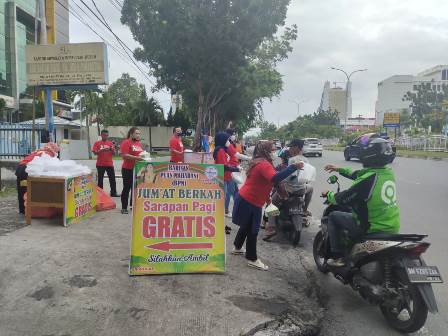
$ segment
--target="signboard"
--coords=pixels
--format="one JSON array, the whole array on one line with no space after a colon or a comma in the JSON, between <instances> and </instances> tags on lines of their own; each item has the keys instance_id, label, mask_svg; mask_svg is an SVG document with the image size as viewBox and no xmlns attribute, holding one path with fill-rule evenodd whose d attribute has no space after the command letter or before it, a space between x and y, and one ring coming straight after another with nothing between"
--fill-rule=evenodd
<instances>
[{"instance_id":1,"label":"signboard","mask_svg":"<svg viewBox=\"0 0 448 336\"><path fill-rule=\"evenodd\" d=\"M396 128L400 127L400 113L385 113L384 116L383 126L387 128Z\"/></svg>"},{"instance_id":2,"label":"signboard","mask_svg":"<svg viewBox=\"0 0 448 336\"><path fill-rule=\"evenodd\" d=\"M30 86L50 86L73 85L97 85L108 84L108 68L107 51L105 43L79 43L75 44L37 45L26 45L26 64L27 84Z\"/></svg>"},{"instance_id":3,"label":"signboard","mask_svg":"<svg viewBox=\"0 0 448 336\"><path fill-rule=\"evenodd\" d=\"M130 275L164 274L175 273L219 273L225 271L224 197L223 177L224 173L223 165L205 164L187 164L151 163L142 161L137 162L134 173L135 182L131 252L131 257L129 271Z\"/></svg>"},{"instance_id":4,"label":"signboard","mask_svg":"<svg viewBox=\"0 0 448 336\"><path fill-rule=\"evenodd\" d=\"M67 178L65 186L66 186L66 195L64 217L64 225L67 226L70 224L77 223L91 216L96 213L96 186L91 174L77 177Z\"/></svg>"}]
</instances>

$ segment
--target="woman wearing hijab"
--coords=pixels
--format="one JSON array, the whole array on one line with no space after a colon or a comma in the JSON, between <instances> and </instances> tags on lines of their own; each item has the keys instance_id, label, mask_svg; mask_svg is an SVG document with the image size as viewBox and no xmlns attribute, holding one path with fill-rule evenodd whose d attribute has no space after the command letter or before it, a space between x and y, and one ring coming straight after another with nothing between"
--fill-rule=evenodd
<instances>
[{"instance_id":1,"label":"woman wearing hijab","mask_svg":"<svg viewBox=\"0 0 448 336\"><path fill-rule=\"evenodd\" d=\"M237 255L241 255L245 254L249 266L261 270L268 271L268 266L258 259L256 246L258 234L262 217L262 208L269 200L270 193L274 185L279 183L297 170L303 168L303 162L296 163L278 172L275 169L272 162L272 154L273 142L266 141L258 143L254 152L254 157L250 164L247 174L246 180L240 191L235 203L233 211L233 223L240 226L239 230L234 241L234 247L232 254ZM246 240L246 250L243 249L243 245Z\"/></svg>"},{"instance_id":2,"label":"woman wearing hijab","mask_svg":"<svg viewBox=\"0 0 448 336\"><path fill-rule=\"evenodd\" d=\"M18 201L19 205L19 213L25 214L25 209L24 196L27 191L26 183L28 175L26 171L27 164L31 162L35 157L40 157L45 154L51 157L56 157L60 149L58 145L54 142L50 142L45 144L42 148L31 153L27 156L21 161L20 161L15 173L17 180Z\"/></svg>"},{"instance_id":3,"label":"woman wearing hijab","mask_svg":"<svg viewBox=\"0 0 448 336\"><path fill-rule=\"evenodd\" d=\"M238 167L230 164L230 156L228 153L228 149L231 145L229 140L230 136L229 134L224 132L216 133L215 140L215 148L213 154L214 159L216 164L224 164L224 189L226 201L226 214L228 214L228 207L227 198L230 203L230 196L234 194L236 191L234 187L236 185L232 179L231 173L240 171ZM225 228L226 234L230 234L231 229L232 228L226 225Z\"/></svg>"}]
</instances>

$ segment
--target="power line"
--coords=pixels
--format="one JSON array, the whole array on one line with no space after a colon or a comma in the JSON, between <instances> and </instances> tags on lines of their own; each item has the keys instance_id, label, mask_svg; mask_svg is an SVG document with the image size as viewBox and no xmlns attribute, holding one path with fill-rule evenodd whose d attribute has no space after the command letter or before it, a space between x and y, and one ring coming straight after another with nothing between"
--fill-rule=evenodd
<instances>
[{"instance_id":1,"label":"power line","mask_svg":"<svg viewBox=\"0 0 448 336\"><path fill-rule=\"evenodd\" d=\"M72 12L73 14L76 19L87 27L105 43L112 48L119 57L130 65L135 66L137 70L141 71L135 64L131 64L124 54L119 50L109 41L104 37L102 36L93 28L86 22L82 19L82 16L78 13L69 5L71 9L71 11L64 5L58 0L56 0L59 4L60 5L69 12ZM154 83L145 76L152 85L154 85Z\"/></svg>"},{"instance_id":2,"label":"power line","mask_svg":"<svg viewBox=\"0 0 448 336\"><path fill-rule=\"evenodd\" d=\"M121 13L121 10L120 9L114 1L110 0L109 1L115 9Z\"/></svg>"},{"instance_id":3,"label":"power line","mask_svg":"<svg viewBox=\"0 0 448 336\"><path fill-rule=\"evenodd\" d=\"M125 52L131 60L139 69L144 76L154 85L156 84L152 82L152 81L147 73L143 70L139 66L134 59L136 57L133 51L119 38L106 22L103 22L99 16L83 1L85 0L80 0L83 5L107 28L113 35L122 46ZM131 52L134 57L133 59L126 50L127 49ZM94 2L93 0L91 1Z\"/></svg>"}]
</instances>

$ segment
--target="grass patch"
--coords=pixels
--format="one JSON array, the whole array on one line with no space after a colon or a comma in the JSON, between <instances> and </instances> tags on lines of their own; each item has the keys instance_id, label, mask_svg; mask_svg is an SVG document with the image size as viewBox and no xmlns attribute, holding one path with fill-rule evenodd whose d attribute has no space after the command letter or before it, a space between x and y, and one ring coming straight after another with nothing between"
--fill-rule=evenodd
<instances>
[{"instance_id":1,"label":"grass patch","mask_svg":"<svg viewBox=\"0 0 448 336\"><path fill-rule=\"evenodd\" d=\"M3 187L0 191L0 198L3 198L10 197L17 193L16 188L10 187Z\"/></svg>"},{"instance_id":2,"label":"grass patch","mask_svg":"<svg viewBox=\"0 0 448 336\"><path fill-rule=\"evenodd\" d=\"M446 152L439 152L419 151L415 151L407 150L397 149L397 154L398 156L411 157L419 158L440 159L447 159L448 157L448 153Z\"/></svg>"},{"instance_id":3,"label":"grass patch","mask_svg":"<svg viewBox=\"0 0 448 336\"><path fill-rule=\"evenodd\" d=\"M415 151L400 149L398 147L397 152L397 156L402 157L411 157L415 158L432 159L448 159L448 153L446 152L441 152L419 151ZM333 146L324 146L324 149L334 151L338 151L343 152L345 148L345 146L335 145Z\"/></svg>"}]
</instances>

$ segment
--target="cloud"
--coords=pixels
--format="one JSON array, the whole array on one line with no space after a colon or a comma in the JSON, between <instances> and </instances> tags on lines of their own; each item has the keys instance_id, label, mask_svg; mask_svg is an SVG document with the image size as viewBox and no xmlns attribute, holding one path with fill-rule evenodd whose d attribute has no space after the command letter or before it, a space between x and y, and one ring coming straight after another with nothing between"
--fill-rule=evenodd
<instances>
[{"instance_id":1,"label":"cloud","mask_svg":"<svg viewBox=\"0 0 448 336\"><path fill-rule=\"evenodd\" d=\"M415 74L427 68L447 63L448 47L448 0L413 0L403 1L381 0L292 0L287 19L287 24L297 24L299 28L299 36L294 45L294 50L289 59L279 66L279 70L283 74L284 90L280 97L264 104L265 118L273 122L283 124L297 117L297 105L289 100L308 100L300 106L301 114L314 112L319 106L324 83L327 79L332 82L346 82L343 74L329 69L332 65L348 71L361 68L369 68L367 72L353 75L353 113L373 116L375 103L377 96L377 83L390 76L397 74ZM137 46L128 28L120 24L120 15L108 0L95 0L113 29L132 50ZM112 81L120 76L122 72L128 72L149 88L151 84L136 70L110 50L110 73ZM71 42L99 41L97 37L75 19L71 17ZM169 105L169 95L163 93L156 95L166 109ZM98 32L112 40L111 35L97 28ZM82 6L79 0L71 0L72 7L75 2Z\"/></svg>"}]
</instances>

